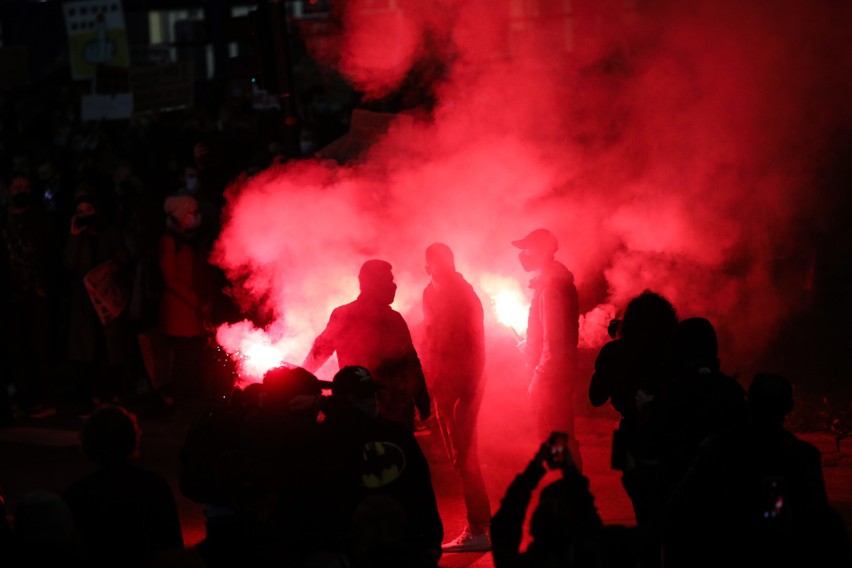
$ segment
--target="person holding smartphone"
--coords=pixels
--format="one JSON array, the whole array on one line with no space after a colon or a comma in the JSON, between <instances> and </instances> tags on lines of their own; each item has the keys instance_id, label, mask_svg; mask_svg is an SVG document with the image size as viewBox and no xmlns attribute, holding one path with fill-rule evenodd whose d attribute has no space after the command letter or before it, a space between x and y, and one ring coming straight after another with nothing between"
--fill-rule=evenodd
<instances>
[{"instance_id":1,"label":"person holding smartphone","mask_svg":"<svg viewBox=\"0 0 852 568\"><path fill-rule=\"evenodd\" d=\"M491 533L494 564L498 568L521 566L606 566L608 544L602 521L597 511L587 478L578 469L569 450L569 440L567 432L553 432L540 447L523 472L517 476L507 490L500 507L491 520ZM544 487L539 495L538 504L530 520L530 533L532 541L524 552L520 552L524 519L534 491L549 470L561 471L561 478Z\"/></svg>"}]
</instances>

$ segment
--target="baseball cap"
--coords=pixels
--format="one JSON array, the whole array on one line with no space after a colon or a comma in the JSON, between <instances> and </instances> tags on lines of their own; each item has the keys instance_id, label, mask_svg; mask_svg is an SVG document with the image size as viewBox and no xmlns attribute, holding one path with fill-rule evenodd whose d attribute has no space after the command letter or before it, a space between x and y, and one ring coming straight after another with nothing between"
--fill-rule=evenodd
<instances>
[{"instance_id":1,"label":"baseball cap","mask_svg":"<svg viewBox=\"0 0 852 568\"><path fill-rule=\"evenodd\" d=\"M541 227L530 232L526 236L519 240L511 241L512 245L520 249L549 250L555 251L558 250L558 243L556 237L548 230Z\"/></svg>"},{"instance_id":2,"label":"baseball cap","mask_svg":"<svg viewBox=\"0 0 852 568\"><path fill-rule=\"evenodd\" d=\"M343 394L349 394L362 397L370 396L383 386L374 381L368 369L362 366L352 365L343 367L335 375L332 382L332 395Z\"/></svg>"}]
</instances>

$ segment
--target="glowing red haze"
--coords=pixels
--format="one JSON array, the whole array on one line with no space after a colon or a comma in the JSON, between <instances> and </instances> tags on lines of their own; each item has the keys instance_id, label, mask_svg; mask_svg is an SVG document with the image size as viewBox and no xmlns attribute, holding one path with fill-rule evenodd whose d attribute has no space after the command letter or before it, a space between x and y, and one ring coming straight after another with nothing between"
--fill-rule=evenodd
<instances>
[{"instance_id":1,"label":"glowing red haze","mask_svg":"<svg viewBox=\"0 0 852 568\"><path fill-rule=\"evenodd\" d=\"M459 271L478 289L486 308L493 355L489 368L492 392L525 392L526 379L511 353L493 347L514 344L512 331L497 322L496 299L524 302L528 275L522 272L510 242L539 226L549 227L560 239L558 258L575 273L583 308L582 345L596 349L606 339L605 326L632 297L648 287L669 297L683 317L702 315L714 321L727 348L722 361L743 360L758 353L795 309L808 285L809 243L802 237L815 227L828 205L817 192L816 174L832 128L849 123L850 78L849 5L839 2L636 1L398 0L383 10L368 0L350 0L333 51L315 54L336 66L369 98L395 91L411 69L445 69L432 87L437 101L434 108L400 116L366 154L345 165L313 158L270 169L230 188L227 219L213 258L233 278L243 307L264 307L274 323L258 331L250 322L220 329L218 339L229 352L264 344L255 361L300 363L334 307L357 296L357 271L364 259L381 258L393 263L399 289L395 305L415 331L421 318L419 299L425 283L423 251L431 242L444 241L454 250ZM332 362L320 374L334 372Z\"/></svg>"}]
</instances>

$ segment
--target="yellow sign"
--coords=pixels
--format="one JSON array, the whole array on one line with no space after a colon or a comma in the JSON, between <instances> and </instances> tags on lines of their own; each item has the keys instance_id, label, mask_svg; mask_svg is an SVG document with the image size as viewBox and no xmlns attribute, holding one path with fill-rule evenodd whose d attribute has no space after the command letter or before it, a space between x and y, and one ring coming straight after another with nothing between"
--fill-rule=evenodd
<instances>
[{"instance_id":1,"label":"yellow sign","mask_svg":"<svg viewBox=\"0 0 852 568\"><path fill-rule=\"evenodd\" d=\"M106 65L114 67L129 67L129 53L121 0L86 0L77 2L65 3L63 7L69 43L69 49L72 75L74 79L89 79L95 77L95 70L98 65Z\"/></svg>"}]
</instances>

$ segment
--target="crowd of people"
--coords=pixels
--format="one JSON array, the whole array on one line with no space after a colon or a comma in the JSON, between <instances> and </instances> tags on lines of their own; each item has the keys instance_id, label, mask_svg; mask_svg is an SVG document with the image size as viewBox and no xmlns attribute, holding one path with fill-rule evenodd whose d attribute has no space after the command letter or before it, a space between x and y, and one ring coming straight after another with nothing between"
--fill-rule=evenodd
<instances>
[{"instance_id":1,"label":"crowd of people","mask_svg":"<svg viewBox=\"0 0 852 568\"><path fill-rule=\"evenodd\" d=\"M437 241L424 254L429 281L423 292L423 335L414 340L402 315L391 308L397 290L391 264L379 258L366 261L359 272L360 296L333 311L300 367L287 365L267 371L263 381L239 390L207 366L209 329L235 315L220 274L206 259L218 232L226 185L239 173L261 169L282 159L273 133L262 134L261 121L225 97L215 119L203 110L144 118L113 132L108 125L82 125L67 113L5 113L0 134L6 162L0 222L4 384L0 385L0 426L49 416L67 402L84 421L80 446L99 469L85 479L71 480L63 494L31 493L18 502L11 525L0 522L0 554L14 565L129 566L437 566L444 553L493 551L495 566L665 567L727 565L827 566L852 564L846 528L826 496L819 451L784 428L794 403L790 382L780 375L757 374L746 388L721 370L715 328L704 318L679 319L675 306L651 290L633 298L597 356L587 395L591 406L611 405L621 418L612 439L612 467L620 472L635 515L636 526L607 526L598 515L584 470L572 408L581 380L577 356L579 305L573 274L556 257L559 242L548 229L537 229L514 242L522 267L534 276L526 339L520 346L529 370L529 397L542 445L493 511L477 453L478 419L486 382L483 306L474 289L457 270L452 248ZM198 545L185 549L173 493L162 475L133 465L141 434L131 404L141 390L187 424L180 456L180 492L205 508L206 535ZM446 541L428 462L415 436L415 424L432 416L463 490L467 524L460 535ZM561 478L541 490L530 524L532 543L522 551L524 520L534 492L548 469L561 470ZM334 354L340 366L330 385L316 379L315 372Z\"/></svg>"},{"instance_id":2,"label":"crowd of people","mask_svg":"<svg viewBox=\"0 0 852 568\"><path fill-rule=\"evenodd\" d=\"M84 416L102 401L128 401L141 391L154 391L167 406L190 400L185 394L199 385L193 378L210 327L234 317L235 308L223 293L224 275L205 260L218 232L226 185L238 176L258 171L283 160L280 124L251 107L251 99L224 88L207 94L208 104L168 113L141 115L128 122L81 122L73 93L49 83L26 90L4 92L0 101L0 148L3 159L0 198L2 334L3 387L0 391L0 424L10 424L16 415L42 419L65 405Z\"/></svg>"},{"instance_id":3,"label":"crowd of people","mask_svg":"<svg viewBox=\"0 0 852 568\"><path fill-rule=\"evenodd\" d=\"M98 466L96 472L71 482L61 494L30 492L17 504L13 524L0 524L0 554L14 566L43 565L96 566L186 566L435 567L446 553L492 550L495 567L571 566L601 568L707 566L846 566L852 558L845 524L827 500L819 450L784 428L784 420L794 405L790 382L780 375L757 373L746 391L730 383L719 370L712 344L712 326L700 318L676 323L668 364L672 383L653 385L637 365L647 353L624 343L622 356L602 349L590 395L600 404L604 393L635 389L636 421L623 417L613 444L613 468L620 469L636 515L636 525L605 524L600 517L589 484L564 439L554 434L544 440L524 470L513 480L484 528L470 524L465 532L480 528L489 535L488 547L462 548L458 540L442 544L444 533L428 459L408 424L382 416L380 393L388 387L361 365L345 365L326 383L302 367L287 365L267 371L262 382L234 391L230 397L197 417L187 432L180 451L180 493L205 508L205 539L185 548L174 496L163 476L135 465L141 433L134 415L118 405L99 406L85 422L79 439L85 456ZM663 318L672 315L661 296L647 292L632 302L624 323L628 331L640 303L665 308ZM560 477L540 490L529 522L530 544L522 547L528 507L547 470L561 471Z\"/></svg>"}]
</instances>

